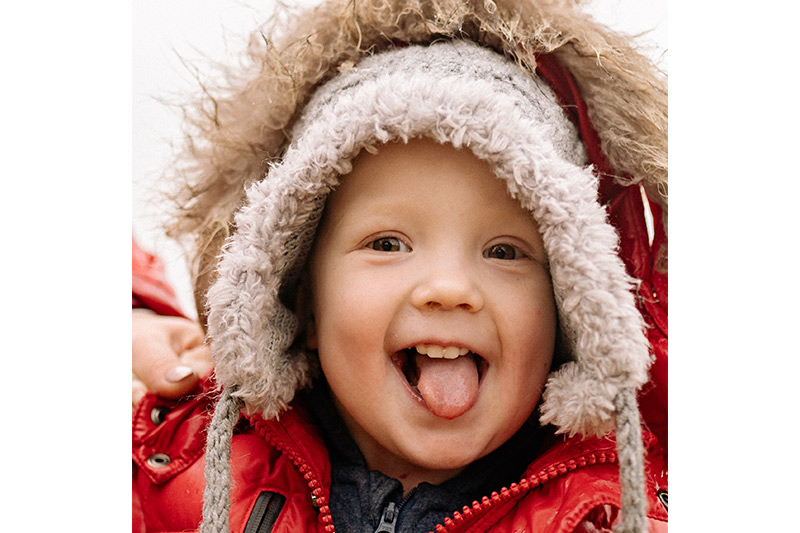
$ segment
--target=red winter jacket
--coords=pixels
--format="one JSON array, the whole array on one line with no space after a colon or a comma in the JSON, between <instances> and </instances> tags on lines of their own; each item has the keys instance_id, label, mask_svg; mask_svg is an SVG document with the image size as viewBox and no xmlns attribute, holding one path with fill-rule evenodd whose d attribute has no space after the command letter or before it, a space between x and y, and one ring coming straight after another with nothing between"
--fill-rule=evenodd
<instances>
[{"instance_id":1,"label":"red winter jacket","mask_svg":"<svg viewBox=\"0 0 800 533\"><path fill-rule=\"evenodd\" d=\"M231 531L320 532L334 530L328 505L330 474L328 455L319 431L302 405L297 403L277 421L264 420L258 416L241 418L232 442ZM492 494L444 519L436 531L547 532L584 531L607 531L619 516L620 493L615 442L610 438L554 440L548 450L531 463L519 482ZM199 395L187 400L167 401L148 394L134 413L134 483L134 531L162 532L195 531L202 517L205 431L213 409L210 385L206 380ZM644 434L647 487L651 533L667 530L666 500L667 474L657 441L650 433Z\"/></svg>"}]
</instances>

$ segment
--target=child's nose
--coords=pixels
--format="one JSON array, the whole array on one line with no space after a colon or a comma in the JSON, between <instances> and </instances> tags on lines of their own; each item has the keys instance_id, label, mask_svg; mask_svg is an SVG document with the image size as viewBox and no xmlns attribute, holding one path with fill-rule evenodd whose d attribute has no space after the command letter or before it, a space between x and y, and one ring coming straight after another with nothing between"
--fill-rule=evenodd
<instances>
[{"instance_id":1,"label":"child's nose","mask_svg":"<svg viewBox=\"0 0 800 533\"><path fill-rule=\"evenodd\" d=\"M429 265L420 281L414 289L411 296L413 305L418 308L427 310L434 309L449 310L460 309L475 312L483 308L484 299L474 273L456 264L439 266Z\"/></svg>"}]
</instances>

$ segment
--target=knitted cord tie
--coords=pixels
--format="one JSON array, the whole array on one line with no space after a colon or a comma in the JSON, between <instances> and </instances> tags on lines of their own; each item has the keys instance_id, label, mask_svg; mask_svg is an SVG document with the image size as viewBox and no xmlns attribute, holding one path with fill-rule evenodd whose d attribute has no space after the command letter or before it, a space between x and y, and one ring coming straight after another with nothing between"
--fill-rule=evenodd
<instances>
[{"instance_id":1,"label":"knitted cord tie","mask_svg":"<svg viewBox=\"0 0 800 533\"><path fill-rule=\"evenodd\" d=\"M230 391L225 387L216 405L214 414L208 432L206 446L205 485L203 501L202 521L200 529L201 533L227 533L229 529L230 491L231 487L230 472L230 461L231 443L234 427L238 421L242 404L241 400L232 396Z\"/></svg>"},{"instance_id":2,"label":"knitted cord tie","mask_svg":"<svg viewBox=\"0 0 800 533\"><path fill-rule=\"evenodd\" d=\"M615 398L616 418L616 435L619 460L622 512L623 522L615 529L615 533L647 533L648 528L646 515L647 507L645 488L642 433L635 388L624 388L618 392Z\"/></svg>"}]
</instances>

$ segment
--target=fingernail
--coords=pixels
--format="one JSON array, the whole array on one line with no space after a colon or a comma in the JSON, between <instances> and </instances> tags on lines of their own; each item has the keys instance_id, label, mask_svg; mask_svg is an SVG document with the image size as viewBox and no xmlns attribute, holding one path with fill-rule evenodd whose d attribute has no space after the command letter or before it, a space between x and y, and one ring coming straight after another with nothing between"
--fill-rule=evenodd
<instances>
[{"instance_id":1,"label":"fingernail","mask_svg":"<svg viewBox=\"0 0 800 533\"><path fill-rule=\"evenodd\" d=\"M194 373L191 367L181 365L175 367L171 369L166 373L165 378L169 381L175 383L179 382L185 379Z\"/></svg>"}]
</instances>

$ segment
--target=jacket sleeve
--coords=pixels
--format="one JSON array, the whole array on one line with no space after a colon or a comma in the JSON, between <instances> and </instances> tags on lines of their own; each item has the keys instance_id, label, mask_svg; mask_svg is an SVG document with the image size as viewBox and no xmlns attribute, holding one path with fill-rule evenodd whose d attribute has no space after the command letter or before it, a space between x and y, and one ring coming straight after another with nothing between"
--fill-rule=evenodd
<instances>
[{"instance_id":1,"label":"jacket sleeve","mask_svg":"<svg viewBox=\"0 0 800 533\"><path fill-rule=\"evenodd\" d=\"M185 317L184 313L180 309L175 292L167 282L165 276L163 264L157 257L141 249L133 238L132 243L132 308L147 308L158 314L163 315Z\"/></svg>"}]
</instances>

